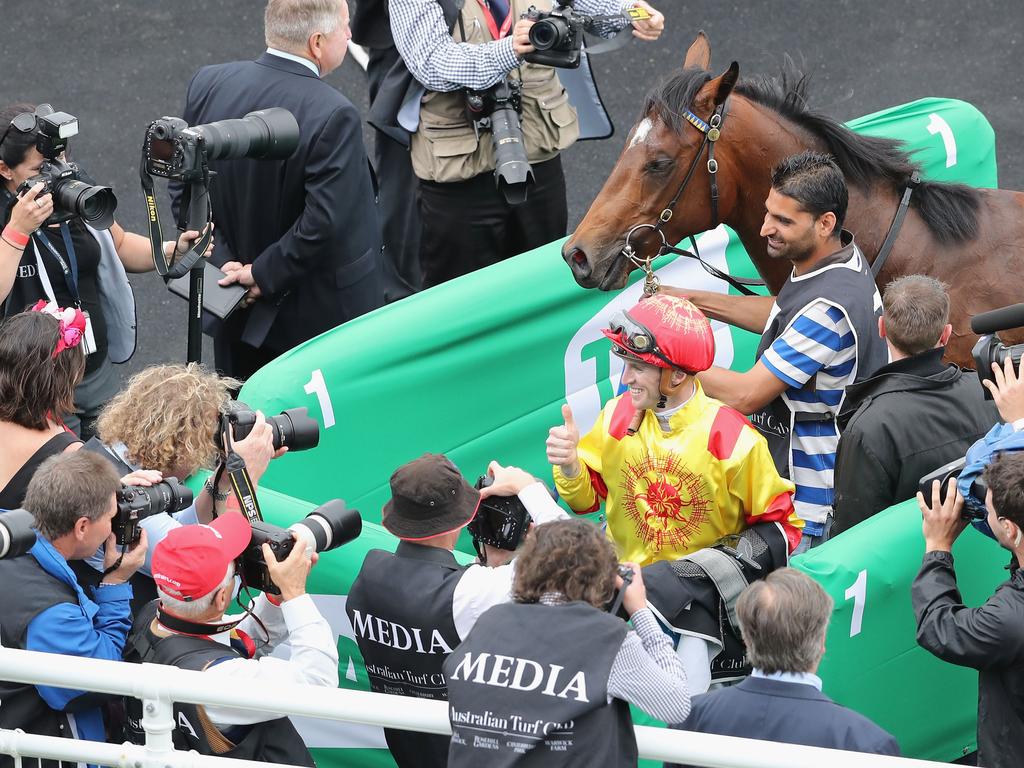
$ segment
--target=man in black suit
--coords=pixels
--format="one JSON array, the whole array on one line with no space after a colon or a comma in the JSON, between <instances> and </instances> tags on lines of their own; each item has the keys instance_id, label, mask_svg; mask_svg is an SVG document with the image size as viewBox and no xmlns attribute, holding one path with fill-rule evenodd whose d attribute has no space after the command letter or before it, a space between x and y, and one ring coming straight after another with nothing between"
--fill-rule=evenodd
<instances>
[{"instance_id":1,"label":"man in black suit","mask_svg":"<svg viewBox=\"0 0 1024 768\"><path fill-rule=\"evenodd\" d=\"M373 181L363 141L360 117L351 101L320 79L342 64L350 34L346 0L269 0L265 14L266 52L253 62L235 62L201 68L188 87L184 119L191 125L241 117L254 110L281 106L294 114L301 133L295 154L283 161L232 160L209 163L217 173L210 194L217 231L216 261L227 274L221 284L239 283L248 289L241 306L214 333L217 369L243 379L287 349L383 304L381 234Z\"/></svg>"},{"instance_id":2,"label":"man in black suit","mask_svg":"<svg viewBox=\"0 0 1024 768\"><path fill-rule=\"evenodd\" d=\"M782 568L751 584L737 600L736 613L754 672L738 685L694 697L689 718L677 728L698 732L897 756L900 750L894 738L865 717L835 703L821 692L821 681L815 674L825 650L824 641L833 601L814 580L793 568Z\"/></svg>"}]
</instances>

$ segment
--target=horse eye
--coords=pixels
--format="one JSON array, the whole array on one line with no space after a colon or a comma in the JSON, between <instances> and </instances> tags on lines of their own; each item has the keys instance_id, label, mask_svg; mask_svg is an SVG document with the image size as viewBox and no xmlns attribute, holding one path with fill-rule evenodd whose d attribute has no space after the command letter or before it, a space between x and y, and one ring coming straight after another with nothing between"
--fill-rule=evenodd
<instances>
[{"instance_id":1,"label":"horse eye","mask_svg":"<svg viewBox=\"0 0 1024 768\"><path fill-rule=\"evenodd\" d=\"M645 173L653 175L664 175L675 167L675 161L671 158L663 157L646 162L644 169Z\"/></svg>"}]
</instances>

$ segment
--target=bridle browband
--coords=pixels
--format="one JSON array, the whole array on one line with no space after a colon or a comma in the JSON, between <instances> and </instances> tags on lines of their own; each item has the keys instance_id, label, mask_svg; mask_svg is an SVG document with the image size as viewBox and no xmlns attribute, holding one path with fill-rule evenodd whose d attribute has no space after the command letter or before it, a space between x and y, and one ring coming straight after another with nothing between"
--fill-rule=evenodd
<instances>
[{"instance_id":1,"label":"bridle browband","mask_svg":"<svg viewBox=\"0 0 1024 768\"><path fill-rule=\"evenodd\" d=\"M651 266L653 260L665 254L672 253L696 259L709 273L728 282L743 294L756 295L747 285L764 285L763 281L755 279L735 278L701 259L694 236L689 238L693 251L673 247L667 243L663 228L673 217L675 208L691 180L706 150L710 193L711 225L708 230L717 228L719 224L719 190L717 178L718 163L714 156L716 143L720 138L728 101L717 106L707 122L688 109L682 111L680 115L703 135L702 141L681 183L668 204L661 212L655 224L646 223L633 226L626 235L624 247L620 255L645 272L644 295L650 296L657 292L660 283ZM644 259L640 259L631 245L631 239L636 231L649 228L662 239L657 253Z\"/></svg>"}]
</instances>

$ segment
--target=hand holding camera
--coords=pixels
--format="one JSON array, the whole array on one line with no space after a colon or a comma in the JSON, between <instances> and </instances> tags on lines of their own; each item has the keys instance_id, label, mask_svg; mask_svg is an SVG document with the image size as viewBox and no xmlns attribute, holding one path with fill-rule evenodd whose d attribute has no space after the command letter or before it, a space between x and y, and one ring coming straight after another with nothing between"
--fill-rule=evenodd
<instances>
[{"instance_id":1,"label":"hand holding camera","mask_svg":"<svg viewBox=\"0 0 1024 768\"><path fill-rule=\"evenodd\" d=\"M124 583L128 581L145 562L148 546L146 533L144 529L138 528L138 537L131 548L127 552L123 552L121 547L118 543L118 537L113 531L106 540L104 555L104 572L119 562L118 568L104 577L101 583L111 585Z\"/></svg>"},{"instance_id":2,"label":"hand holding camera","mask_svg":"<svg viewBox=\"0 0 1024 768\"><path fill-rule=\"evenodd\" d=\"M619 567L620 573L616 575L616 587L624 592L622 604L628 615L632 616L635 612L647 606L646 589L643 582L642 573L639 565L635 563L621 563Z\"/></svg>"},{"instance_id":3,"label":"hand holding camera","mask_svg":"<svg viewBox=\"0 0 1024 768\"><path fill-rule=\"evenodd\" d=\"M12 209L9 225L18 232L24 235L30 235L42 226L48 217L52 215L54 206L52 194L44 192L45 185L41 181L36 183L22 193Z\"/></svg>"},{"instance_id":4,"label":"hand holding camera","mask_svg":"<svg viewBox=\"0 0 1024 768\"><path fill-rule=\"evenodd\" d=\"M306 582L310 571L318 556L317 552L310 552L300 534L292 530L291 534L298 546L293 546L287 557L279 562L269 543L262 543L263 558L270 580L278 588L283 603L306 593Z\"/></svg>"},{"instance_id":5,"label":"hand holding camera","mask_svg":"<svg viewBox=\"0 0 1024 768\"><path fill-rule=\"evenodd\" d=\"M1024 418L1024 378L1019 375L1018 368L1013 359L1012 355L1007 355L1001 364L997 362L991 362L992 378L981 379L983 386L987 389L1004 421L1011 424Z\"/></svg>"},{"instance_id":6,"label":"hand holding camera","mask_svg":"<svg viewBox=\"0 0 1024 768\"><path fill-rule=\"evenodd\" d=\"M538 482L536 478L521 468L512 466L502 466L496 461L492 461L488 466L488 471L491 481L488 485L481 486L481 500L493 496L500 496L505 497L514 496L533 483Z\"/></svg>"},{"instance_id":7,"label":"hand holding camera","mask_svg":"<svg viewBox=\"0 0 1024 768\"><path fill-rule=\"evenodd\" d=\"M957 481L954 477L949 479L945 494L943 495L940 480L935 480L932 485L930 506L926 501L924 495L920 490L917 494L917 501L923 517L923 533L925 541L926 552L939 551L951 551L953 544L966 527L969 521L962 516L964 500L957 488Z\"/></svg>"},{"instance_id":8,"label":"hand holding camera","mask_svg":"<svg viewBox=\"0 0 1024 768\"><path fill-rule=\"evenodd\" d=\"M237 436L242 430L234 429L233 434L236 438L232 445L233 450L244 460L246 468L252 481L256 484L265 472L271 460L284 454L288 449L287 445L275 450L274 441L274 430L261 411L255 411L255 420L250 431L238 440Z\"/></svg>"}]
</instances>

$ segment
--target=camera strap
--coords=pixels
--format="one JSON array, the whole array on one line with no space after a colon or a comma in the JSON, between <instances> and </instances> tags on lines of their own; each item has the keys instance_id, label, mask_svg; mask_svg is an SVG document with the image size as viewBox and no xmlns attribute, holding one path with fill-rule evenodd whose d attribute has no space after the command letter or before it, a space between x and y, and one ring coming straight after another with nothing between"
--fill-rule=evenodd
<instances>
[{"instance_id":1,"label":"camera strap","mask_svg":"<svg viewBox=\"0 0 1024 768\"><path fill-rule=\"evenodd\" d=\"M227 472L232 489L239 502L241 511L246 517L251 525L264 520L259 504L255 488L247 471L244 459L233 450L230 422L226 416L222 416L222 424L221 431L225 446L225 459L223 467L223 471ZM215 485L219 480L219 474L215 480Z\"/></svg>"},{"instance_id":2,"label":"camera strap","mask_svg":"<svg viewBox=\"0 0 1024 768\"><path fill-rule=\"evenodd\" d=\"M222 622L210 624L190 621L166 612L161 605L157 608L157 619L160 625L173 632L196 636L208 637L230 631L236 628L245 617L240 617L231 621Z\"/></svg>"},{"instance_id":3,"label":"camera strap","mask_svg":"<svg viewBox=\"0 0 1024 768\"><path fill-rule=\"evenodd\" d=\"M202 235L185 254L172 265L168 265L163 249L163 237L153 179L146 169L146 157L144 148L140 166L140 179L146 202L149 224L149 237L155 269L166 282L186 275L196 265L206 252L213 238L212 219L212 208L207 199L205 228L199 227ZM181 232L187 231L189 223L187 217L195 182L186 184L181 203L178 225ZM210 172L204 164L201 184L205 189L209 188ZM177 248L177 243L175 239L175 253Z\"/></svg>"}]
</instances>

